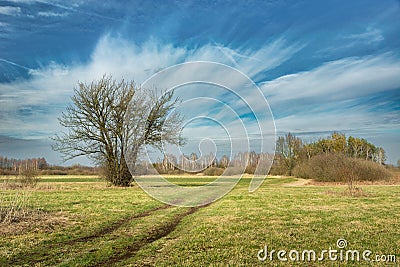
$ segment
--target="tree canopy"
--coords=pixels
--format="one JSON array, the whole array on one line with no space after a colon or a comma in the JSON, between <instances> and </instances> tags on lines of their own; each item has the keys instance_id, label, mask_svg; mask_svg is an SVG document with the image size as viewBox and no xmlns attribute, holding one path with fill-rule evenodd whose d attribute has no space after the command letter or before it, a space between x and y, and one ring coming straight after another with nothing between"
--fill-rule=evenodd
<instances>
[{"instance_id":1,"label":"tree canopy","mask_svg":"<svg viewBox=\"0 0 400 267\"><path fill-rule=\"evenodd\" d=\"M87 156L97 164L103 166L106 179L115 185L126 186L130 184L133 178L129 170L128 166L134 169L140 151L146 144L159 148L165 143L179 144L182 140L180 134L182 119L179 114L172 112L178 102L174 97L174 91L163 92L141 88L132 81L128 83L124 80L118 82L110 76L103 76L100 80L89 83L79 83L71 99L72 103L67 106L66 110L59 119L60 124L69 130L54 137L55 142L53 149L62 153L65 161L80 156ZM125 159L128 154L129 162Z\"/></svg>"}]
</instances>

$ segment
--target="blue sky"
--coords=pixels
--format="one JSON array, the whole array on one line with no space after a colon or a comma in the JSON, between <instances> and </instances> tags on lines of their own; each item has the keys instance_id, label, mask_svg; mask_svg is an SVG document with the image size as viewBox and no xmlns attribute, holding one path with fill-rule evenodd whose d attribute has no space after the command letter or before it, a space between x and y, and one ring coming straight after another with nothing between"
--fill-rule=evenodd
<instances>
[{"instance_id":1,"label":"blue sky","mask_svg":"<svg viewBox=\"0 0 400 267\"><path fill-rule=\"evenodd\" d=\"M56 121L68 102L77 81L90 81L108 73L141 83L153 74L175 64L198 60L210 60L236 68L253 79L268 101L274 116L277 134L290 131L310 141L337 131L364 138L386 149L389 163L396 163L400 156L400 2L395 0L315 1L90 1L0 0L0 155L20 158L44 156L52 163L60 163L59 155L51 150L49 137L62 130ZM192 131L201 136L210 129L192 127Z\"/></svg>"}]
</instances>

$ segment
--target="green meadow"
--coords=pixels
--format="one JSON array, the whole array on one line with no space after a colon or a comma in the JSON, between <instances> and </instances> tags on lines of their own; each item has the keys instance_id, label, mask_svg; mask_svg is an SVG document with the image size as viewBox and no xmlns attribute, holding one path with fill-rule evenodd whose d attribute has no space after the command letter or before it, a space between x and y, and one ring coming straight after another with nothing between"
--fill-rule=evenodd
<instances>
[{"instance_id":1,"label":"green meadow","mask_svg":"<svg viewBox=\"0 0 400 267\"><path fill-rule=\"evenodd\" d=\"M362 185L363 194L352 196L346 193L346 185L304 185L301 180L290 177L268 177L255 193L248 193L249 178L243 178L231 192L219 200L206 206L193 208L185 208L166 205L151 198L136 185L128 188L113 187L94 176L47 176L42 178L35 188L20 189L2 188L0 204L3 208L14 204L18 213L12 222L0 224L0 266L207 266L290 266L294 265L311 266L397 266L400 258L400 185ZM363 251L370 250L369 260L330 260L327 255L319 261L320 251L334 249L340 253L337 243L338 239L344 239L348 242L342 253L351 250ZM184 186L196 186L210 182L215 178L209 177L169 177L171 182ZM315 250L317 259L313 260L301 259L302 250ZM259 260L258 255L263 257L265 245L268 252L275 251L270 260L270 254L263 260ZM279 260L276 253L280 250L286 251L286 261ZM295 253L289 254L291 250L300 251L298 260ZM387 262L377 262L377 256ZM396 263L388 262L396 257Z\"/></svg>"}]
</instances>

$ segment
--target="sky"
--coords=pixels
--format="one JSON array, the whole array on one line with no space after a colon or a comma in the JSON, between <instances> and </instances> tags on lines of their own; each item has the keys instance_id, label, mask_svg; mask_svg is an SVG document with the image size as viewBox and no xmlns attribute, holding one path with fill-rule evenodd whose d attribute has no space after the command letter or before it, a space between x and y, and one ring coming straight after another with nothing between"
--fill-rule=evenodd
<instances>
[{"instance_id":1,"label":"sky","mask_svg":"<svg viewBox=\"0 0 400 267\"><path fill-rule=\"evenodd\" d=\"M264 125L273 119L278 135L291 132L309 142L328 136L334 131L363 138L385 149L389 163L395 164L400 156L400 1L392 0L316 1L177 1L96 1L0 0L0 155L17 158L44 157L53 164L91 163L83 158L63 163L59 154L51 150L51 137L64 130L56 120L65 109L78 82L90 82L110 73L116 79L134 80L138 84L142 84L153 75L174 65L194 61L210 61L220 63L236 69L254 81L255 87L238 89L242 95L253 99L251 109L266 116L256 122L253 116L241 108L242 103L221 88L202 86L188 86L180 91L180 96L186 100L197 99L196 105L183 106L182 110L189 119L198 116L210 116L235 130L242 121L249 135L257 133L257 123ZM194 119L185 132L193 138L215 138L210 133L220 136L222 127L213 123L196 123ZM233 119L221 105L228 105L240 119ZM265 109L264 97L271 110ZM203 101L207 97L216 101Z\"/></svg>"}]
</instances>

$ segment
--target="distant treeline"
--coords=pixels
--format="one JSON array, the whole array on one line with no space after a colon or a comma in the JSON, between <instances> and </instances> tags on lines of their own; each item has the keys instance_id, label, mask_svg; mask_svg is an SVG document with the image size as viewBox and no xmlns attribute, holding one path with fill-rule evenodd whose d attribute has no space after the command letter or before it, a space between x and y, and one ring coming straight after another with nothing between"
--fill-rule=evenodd
<instances>
[{"instance_id":1,"label":"distant treeline","mask_svg":"<svg viewBox=\"0 0 400 267\"><path fill-rule=\"evenodd\" d=\"M157 172L163 174L182 174L186 172L197 173L203 172L207 175L220 175L225 171L226 175L242 172L253 174L260 162L273 162L269 173L273 175L294 175L306 178L336 176L336 171L346 166L346 168L362 169L369 168L369 172L377 174L375 170L380 172L385 164L386 157L384 149L376 146L364 139L351 136L347 137L343 134L336 132L326 138L321 138L314 142L306 142L290 133L277 138L275 155L266 153L246 152L239 152L231 158L226 155L218 158L211 153L201 158L195 153L178 157L171 154L167 154L153 165ZM0 174L7 175L19 174L23 169L31 169L43 175L102 175L102 167L91 167L79 165L66 166L56 166L48 164L45 158L37 158L20 160L0 156ZM150 174L153 172L145 165L137 164L137 174ZM367 165L361 162L369 162Z\"/></svg>"},{"instance_id":2,"label":"distant treeline","mask_svg":"<svg viewBox=\"0 0 400 267\"><path fill-rule=\"evenodd\" d=\"M187 170L190 172L200 172L204 170L211 169L216 170L217 168L223 170L229 167L237 167L237 169L245 170L246 173L254 173L257 166L260 161L264 162L268 159L272 160L273 156L272 154L264 153L257 153L252 151L250 152L240 152L236 154L231 158L226 155L224 155L220 158L215 157L213 153L207 155L200 158L196 153L192 153L189 155L183 155L178 158L171 154L166 154L161 161L154 163L153 165L158 172L164 174L170 174L185 173L181 170ZM216 173L223 173L220 171L216 171Z\"/></svg>"},{"instance_id":3,"label":"distant treeline","mask_svg":"<svg viewBox=\"0 0 400 267\"><path fill-rule=\"evenodd\" d=\"M21 173L21 171L30 170L34 171L39 174L44 175L83 175L100 174L100 168L96 167L83 166L78 164L70 166L62 166L52 165L48 164L45 158L17 159L0 156L0 175L17 175Z\"/></svg>"},{"instance_id":4,"label":"distant treeline","mask_svg":"<svg viewBox=\"0 0 400 267\"><path fill-rule=\"evenodd\" d=\"M196 153L177 158L173 155L165 155L163 159L153 165L159 173L163 173L174 174L183 173L182 169L187 170L204 170L203 172L208 175L220 175L227 169L229 170L228 174L234 174L244 167L246 173L253 174L260 160L270 159L274 159L270 170L270 174L275 175L292 175L301 176L307 178L314 177L329 177L338 176L338 170L343 171L345 165L348 170L352 165L356 171L363 174L362 179L374 179L367 176L362 170L367 168L371 174L374 173L377 179L388 176L383 171L386 159L384 148L378 147L364 139L350 136L348 138L343 134L335 132L330 137L322 138L314 142L306 142L293 134L289 133L283 136L277 138L275 155L267 154L259 154L255 152L242 152L238 153L231 158L225 155L218 159L211 154L200 159Z\"/></svg>"},{"instance_id":5,"label":"distant treeline","mask_svg":"<svg viewBox=\"0 0 400 267\"><path fill-rule=\"evenodd\" d=\"M31 169L35 171L43 170L47 168L48 166L47 162L44 158L20 159L9 158L0 156L0 174L17 174L23 169Z\"/></svg>"}]
</instances>

